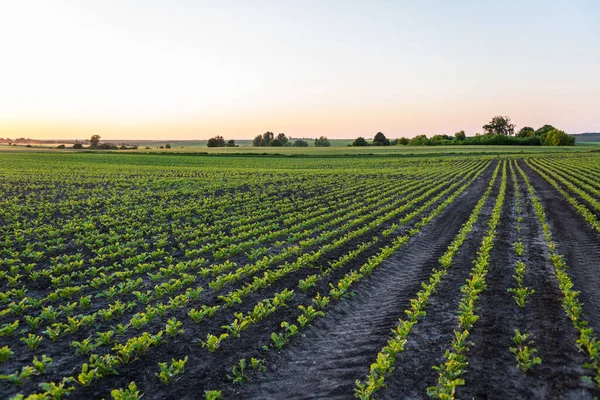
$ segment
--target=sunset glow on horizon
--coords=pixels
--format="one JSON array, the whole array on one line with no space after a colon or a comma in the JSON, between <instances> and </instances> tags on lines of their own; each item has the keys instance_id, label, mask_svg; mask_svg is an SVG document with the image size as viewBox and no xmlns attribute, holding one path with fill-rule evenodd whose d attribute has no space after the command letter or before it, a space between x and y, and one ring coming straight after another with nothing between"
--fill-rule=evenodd
<instances>
[{"instance_id":1,"label":"sunset glow on horizon","mask_svg":"<svg viewBox=\"0 0 600 400\"><path fill-rule=\"evenodd\" d=\"M358 136L372 137L379 130L392 137L453 133L462 129L472 136L495 115L508 115L516 125L537 127L549 123L570 133L600 131L600 5L593 1L519 1L474 3L383 1L351 3L330 1L278 2L138 1L5 1L0 1L0 137L47 139L84 139L98 133L103 139L198 140L218 135L235 139L249 139L268 130L298 137L354 138Z\"/></svg>"}]
</instances>

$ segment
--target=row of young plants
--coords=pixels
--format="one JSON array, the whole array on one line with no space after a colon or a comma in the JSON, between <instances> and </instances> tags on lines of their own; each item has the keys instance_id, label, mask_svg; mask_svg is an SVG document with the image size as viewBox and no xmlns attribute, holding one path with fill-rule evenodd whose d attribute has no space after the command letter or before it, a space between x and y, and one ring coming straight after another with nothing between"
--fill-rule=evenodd
<instances>
[{"instance_id":1,"label":"row of young plants","mask_svg":"<svg viewBox=\"0 0 600 400\"><path fill-rule=\"evenodd\" d=\"M499 162L484 193L477 203L469 218L461 227L459 232L453 239L445 253L439 259L440 266L433 270L428 282L422 282L422 288L410 302L412 306L405 310L406 317L399 319L397 327L393 331L387 343L377 355L370 367L369 374L362 380L357 380L354 395L359 399L370 399L380 390L385 387L385 380L393 371L397 355L404 351L408 336L421 317L426 315L426 308L430 298L434 293L452 265L454 257L459 250L473 228L480 216L484 206L492 191L500 166Z\"/></svg>"},{"instance_id":2,"label":"row of young plants","mask_svg":"<svg viewBox=\"0 0 600 400\"><path fill-rule=\"evenodd\" d=\"M566 172L563 167L554 163L550 163L545 159L534 160L534 163L556 179L568 186L571 191L585 201L596 212L600 211L600 203L597 198L600 198L600 190L596 189L596 184L590 184L581 179L581 175L572 171Z\"/></svg>"},{"instance_id":3,"label":"row of young plants","mask_svg":"<svg viewBox=\"0 0 600 400\"><path fill-rule=\"evenodd\" d=\"M551 173L543 170L527 160L524 160L530 168L541 176L557 190L576 210L593 228L600 232L600 223L594 213L590 209L568 193L561 185L562 184L569 190L576 193L580 190L573 184L557 176L551 176Z\"/></svg>"},{"instance_id":4,"label":"row of young plants","mask_svg":"<svg viewBox=\"0 0 600 400\"><path fill-rule=\"evenodd\" d=\"M527 267L525 261L526 250L522 240L521 232L523 217L523 205L518 180L513 165L514 160L510 160L509 166L514 189L516 241L512 245L517 260L515 264L514 273L513 277L516 282L516 286L508 289L508 292L512 294L516 304L521 311L524 308L530 296L536 291L524 285L524 280ZM531 334L525 332L523 325L520 329L516 328L514 332L513 339L514 347L509 348L510 352L515 356L515 360L518 368L525 372L542 362L541 358L537 355L537 350L532 344Z\"/></svg>"},{"instance_id":5,"label":"row of young plants","mask_svg":"<svg viewBox=\"0 0 600 400\"><path fill-rule=\"evenodd\" d=\"M593 189L589 193L598 197L597 191L600 187L600 183L598 182L599 176L591 171L592 164L589 159L583 159L586 161L582 161L577 159L569 159L566 163L564 159L551 158L550 157L542 159L544 165L556 171L559 171L569 177L577 179L573 182L581 181Z\"/></svg>"},{"instance_id":6,"label":"row of young plants","mask_svg":"<svg viewBox=\"0 0 600 400\"><path fill-rule=\"evenodd\" d=\"M504 202L507 182L506 175L506 161L503 161L500 189L488 224L488 228L479 248L475 264L465 285L461 287L462 296L459 302L458 313L458 330L454 330L454 338L451 343L451 349L446 350L444 357L445 361L439 365L433 367L438 373L437 385L428 387L427 394L431 397L442 399L454 399L457 387L466 384L462 377L466 370L468 364L467 359L467 354L473 344L468 341L471 331L479 317L477 313L478 304L481 293L486 289L486 277L489 270L490 256L496 235L496 229L500 221Z\"/></svg>"},{"instance_id":7,"label":"row of young plants","mask_svg":"<svg viewBox=\"0 0 600 400\"><path fill-rule=\"evenodd\" d=\"M520 166L516 166L527 187L536 215L542 226L545 241L548 248L553 265L556 277L562 294L561 303L566 314L579 334L579 337L576 342L577 347L588 357L588 362L583 366L594 371L592 377L587 379L600 388L600 341L594 329L590 327L588 322L585 318L583 310L583 304L579 299L579 291L574 290L574 285L567 271L568 266L563 256L558 252L557 247L553 240L552 232L547 220L545 211L536 194L535 190L531 184L527 176Z\"/></svg>"}]
</instances>

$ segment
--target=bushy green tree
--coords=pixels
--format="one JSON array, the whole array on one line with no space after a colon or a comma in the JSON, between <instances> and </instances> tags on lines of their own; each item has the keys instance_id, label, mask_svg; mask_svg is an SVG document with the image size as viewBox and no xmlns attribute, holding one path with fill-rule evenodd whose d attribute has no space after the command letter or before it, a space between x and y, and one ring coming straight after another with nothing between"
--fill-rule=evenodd
<instances>
[{"instance_id":1,"label":"bushy green tree","mask_svg":"<svg viewBox=\"0 0 600 400\"><path fill-rule=\"evenodd\" d=\"M563 130L553 129L545 134L545 144L552 146L573 146L575 143L575 137L567 134Z\"/></svg>"},{"instance_id":2,"label":"bushy green tree","mask_svg":"<svg viewBox=\"0 0 600 400\"><path fill-rule=\"evenodd\" d=\"M268 131L263 134L264 143L265 146L269 146L271 142L274 138L274 133L270 131Z\"/></svg>"},{"instance_id":3,"label":"bushy green tree","mask_svg":"<svg viewBox=\"0 0 600 400\"><path fill-rule=\"evenodd\" d=\"M293 146L296 147L309 147L309 143L307 141L299 139L298 139L294 141Z\"/></svg>"},{"instance_id":4,"label":"bushy green tree","mask_svg":"<svg viewBox=\"0 0 600 400\"><path fill-rule=\"evenodd\" d=\"M327 147L331 146L330 141L325 136L321 136L317 139L315 139L315 147Z\"/></svg>"},{"instance_id":5,"label":"bushy green tree","mask_svg":"<svg viewBox=\"0 0 600 400\"><path fill-rule=\"evenodd\" d=\"M465 130L460 130L462 131L457 132L454 134L455 140L460 141L464 141L466 139L466 135L464 131Z\"/></svg>"},{"instance_id":6,"label":"bushy green tree","mask_svg":"<svg viewBox=\"0 0 600 400\"><path fill-rule=\"evenodd\" d=\"M529 127L524 127L520 129L517 135L517 137L521 138L530 137L534 137L535 135L535 131L533 128Z\"/></svg>"},{"instance_id":7,"label":"bushy green tree","mask_svg":"<svg viewBox=\"0 0 600 400\"><path fill-rule=\"evenodd\" d=\"M417 145L421 146L428 145L430 144L429 140L426 135L422 134L424 135L419 135L411 139L410 138L409 144L412 145Z\"/></svg>"},{"instance_id":8,"label":"bushy green tree","mask_svg":"<svg viewBox=\"0 0 600 400\"><path fill-rule=\"evenodd\" d=\"M389 140L386 137L382 132L377 132L372 142L373 146L389 146L390 144Z\"/></svg>"},{"instance_id":9,"label":"bushy green tree","mask_svg":"<svg viewBox=\"0 0 600 400\"><path fill-rule=\"evenodd\" d=\"M276 138L282 145L282 146L286 146L289 142L289 140L285 134L283 133L279 133Z\"/></svg>"},{"instance_id":10,"label":"bushy green tree","mask_svg":"<svg viewBox=\"0 0 600 400\"><path fill-rule=\"evenodd\" d=\"M97 148L100 142L100 138L102 138L98 135L92 135L90 139L90 148Z\"/></svg>"},{"instance_id":11,"label":"bushy green tree","mask_svg":"<svg viewBox=\"0 0 600 400\"><path fill-rule=\"evenodd\" d=\"M258 135L253 139L252 146L257 147L262 147L266 145L265 142L263 135Z\"/></svg>"},{"instance_id":12,"label":"bushy green tree","mask_svg":"<svg viewBox=\"0 0 600 400\"><path fill-rule=\"evenodd\" d=\"M515 125L511 123L510 117L504 116L495 116L489 123L483 126L483 130L485 135L493 135L514 136L514 131Z\"/></svg>"},{"instance_id":13,"label":"bushy green tree","mask_svg":"<svg viewBox=\"0 0 600 400\"><path fill-rule=\"evenodd\" d=\"M352 146L369 146L369 143L363 137L359 137L353 141Z\"/></svg>"},{"instance_id":14,"label":"bushy green tree","mask_svg":"<svg viewBox=\"0 0 600 400\"><path fill-rule=\"evenodd\" d=\"M401 145L407 145L411 142L410 141L409 139L405 137L400 137L402 138L398 139L398 144Z\"/></svg>"},{"instance_id":15,"label":"bushy green tree","mask_svg":"<svg viewBox=\"0 0 600 400\"><path fill-rule=\"evenodd\" d=\"M224 147L226 143L225 142L224 138L221 136L215 136L214 138L210 138L207 143L207 146L210 147Z\"/></svg>"}]
</instances>

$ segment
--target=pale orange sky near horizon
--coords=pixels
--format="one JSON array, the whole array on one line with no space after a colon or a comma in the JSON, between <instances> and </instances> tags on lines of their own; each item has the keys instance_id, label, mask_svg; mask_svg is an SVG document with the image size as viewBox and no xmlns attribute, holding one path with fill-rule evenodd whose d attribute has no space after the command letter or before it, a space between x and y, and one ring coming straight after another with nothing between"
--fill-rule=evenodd
<instances>
[{"instance_id":1,"label":"pale orange sky near horizon","mask_svg":"<svg viewBox=\"0 0 600 400\"><path fill-rule=\"evenodd\" d=\"M405 1L344 4L332 1L226 2L131 0L83 1L72 4L34 0L0 2L0 41L4 62L0 63L0 137L48 139L84 139L98 133L105 140L130 139L200 140L219 134L232 139L249 139L268 130L298 137L354 138L358 136L372 137L378 130L395 137L454 132L463 129L471 136L495 115L508 115L517 126L539 127L547 122L570 133L600 131L600 48L599 7L594 1L515 1L448 4L442 1L412 2Z\"/></svg>"}]
</instances>

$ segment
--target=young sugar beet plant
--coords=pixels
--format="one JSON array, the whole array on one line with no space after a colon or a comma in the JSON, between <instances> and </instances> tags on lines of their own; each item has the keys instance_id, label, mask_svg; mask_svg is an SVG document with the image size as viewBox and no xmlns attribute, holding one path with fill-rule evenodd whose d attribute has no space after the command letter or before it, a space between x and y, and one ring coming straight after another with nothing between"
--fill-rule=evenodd
<instances>
[{"instance_id":1,"label":"young sugar beet plant","mask_svg":"<svg viewBox=\"0 0 600 400\"><path fill-rule=\"evenodd\" d=\"M567 271L568 266L564 260L563 256L559 254L553 241L551 229L547 222L546 215L542 205L537 196L533 187L524 171L517 164L517 169L524 180L527 186L534 208L536 214L542 226L545 241L550 252L551 259L554 266L556 277L559 283L559 287L563 295L561 299L564 311L576 329L579 333L579 337L576 343L579 349L589 357L588 362L583 367L593 369L595 373L594 377L585 379L592 382L600 389L600 342L594 329L588 326L588 322L584 316L582 303L579 299L579 292L574 290L574 285Z\"/></svg>"},{"instance_id":2,"label":"young sugar beet plant","mask_svg":"<svg viewBox=\"0 0 600 400\"><path fill-rule=\"evenodd\" d=\"M438 381L436 386L432 386L427 389L427 394L431 397L442 399L454 399L457 386L464 385L462 377L468 364L466 354L470 348L470 344L467 340L470 335L470 331L479 317L475 312L480 295L486 289L486 283L485 279L489 268L489 258L496 234L496 229L501 217L506 188L506 163L504 162L500 189L488 226L487 232L482 241L474 267L466 283L461 289L463 295L459 303L458 315L459 325L459 330L455 330L455 337L451 343L452 349L446 350L445 357L446 361L438 366L433 367L438 373Z\"/></svg>"},{"instance_id":3,"label":"young sugar beet plant","mask_svg":"<svg viewBox=\"0 0 600 400\"><path fill-rule=\"evenodd\" d=\"M412 327L417 324L420 317L425 315L425 308L429 299L451 266L455 255L459 250L479 218L485 202L489 197L496 180L500 164L498 164L485 192L476 205L468 220L464 223L459 232L440 259L440 268L434 270L428 282L422 284L422 288L417 294L416 298L411 299L411 308L405 311L407 317L399 320L397 327L392 331L392 335L388 340L388 344L378 353L377 358L370 368L370 372L363 381L356 380L355 397L366 400L371 399L374 394L385 386L385 379L393 370L397 354L403 351Z\"/></svg>"},{"instance_id":4,"label":"young sugar beet plant","mask_svg":"<svg viewBox=\"0 0 600 400\"><path fill-rule=\"evenodd\" d=\"M164 383L167 384L171 383L174 378L179 375L183 374L184 370L184 367L188 360L188 355L184 359L178 360L173 359L170 365L164 362L158 364L160 371L154 374Z\"/></svg>"}]
</instances>

